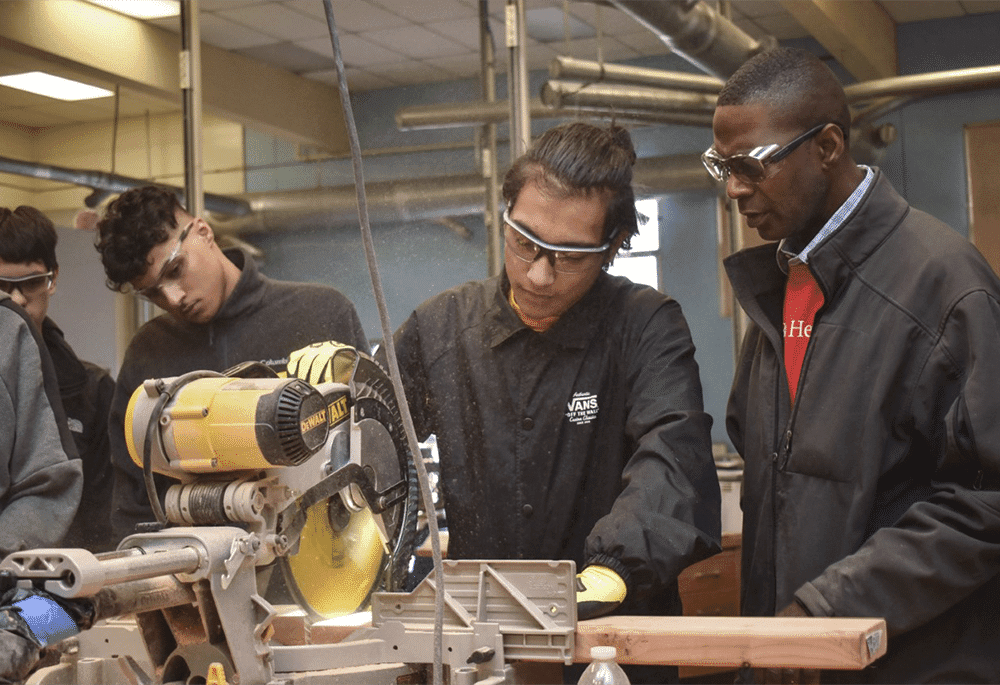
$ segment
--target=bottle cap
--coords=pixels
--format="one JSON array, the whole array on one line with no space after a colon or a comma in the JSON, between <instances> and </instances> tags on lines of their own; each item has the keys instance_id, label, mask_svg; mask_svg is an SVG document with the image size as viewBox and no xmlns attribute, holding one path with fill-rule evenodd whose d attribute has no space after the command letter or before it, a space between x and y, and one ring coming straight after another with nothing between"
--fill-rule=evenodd
<instances>
[{"instance_id":1,"label":"bottle cap","mask_svg":"<svg viewBox=\"0 0 1000 685\"><path fill-rule=\"evenodd\" d=\"M590 653L592 659L607 660L611 660L615 659L617 655L617 649L613 646L595 646L591 648Z\"/></svg>"}]
</instances>

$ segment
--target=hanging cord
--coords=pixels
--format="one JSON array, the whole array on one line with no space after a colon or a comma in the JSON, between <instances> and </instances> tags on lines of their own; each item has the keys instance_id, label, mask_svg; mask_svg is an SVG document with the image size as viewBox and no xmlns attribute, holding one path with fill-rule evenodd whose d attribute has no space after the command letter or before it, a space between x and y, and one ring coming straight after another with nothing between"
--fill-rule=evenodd
<instances>
[{"instance_id":1,"label":"hanging cord","mask_svg":"<svg viewBox=\"0 0 1000 685\"><path fill-rule=\"evenodd\" d=\"M113 175L116 169L116 149L120 109L120 84L116 84L114 96L114 111L111 146L111 158L110 173Z\"/></svg>"},{"instance_id":2,"label":"hanging cord","mask_svg":"<svg viewBox=\"0 0 1000 685\"><path fill-rule=\"evenodd\" d=\"M331 0L323 0L337 70L339 93L349 139L358 205L358 211L365 252L380 319L386 356L394 391L397 397L401 416L410 451L414 458L423 503L427 518L432 548L436 589L435 600L433 683L439 685L443 683L442 675L444 583L440 543L435 504L431 495L426 468L422 458L405 394L401 381L392 334L372 240L366 200L361 154L333 12Z\"/></svg>"}]
</instances>

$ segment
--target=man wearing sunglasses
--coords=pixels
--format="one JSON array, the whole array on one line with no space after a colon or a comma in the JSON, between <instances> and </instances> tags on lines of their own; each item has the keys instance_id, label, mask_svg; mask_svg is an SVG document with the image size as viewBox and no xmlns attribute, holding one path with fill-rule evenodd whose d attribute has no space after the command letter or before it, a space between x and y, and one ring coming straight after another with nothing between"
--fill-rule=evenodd
<instances>
[{"instance_id":1,"label":"man wearing sunglasses","mask_svg":"<svg viewBox=\"0 0 1000 685\"><path fill-rule=\"evenodd\" d=\"M808 51L778 48L753 57L730 78L719 95L713 125L714 143L704 156L705 165L767 244L738 252L724 262L733 288L751 322L738 361L726 420L730 438L744 460L741 611L747 615L873 616L887 619L888 654L855 678L868 682L990 682L1000 674L1000 434L1000 282L975 248L954 230L913 207L897 194L880 170L857 165L849 155L849 110L842 86L828 67ZM797 682L820 674L767 673L772 681ZM837 682L844 673L822 675Z\"/></svg>"},{"instance_id":2,"label":"man wearing sunglasses","mask_svg":"<svg viewBox=\"0 0 1000 685\"><path fill-rule=\"evenodd\" d=\"M135 524L154 520L140 469L130 460L125 441L125 414L131 394L145 379L171 377L196 370L222 371L244 361L260 361L279 373L286 373L290 354L314 343L333 340L368 352L368 344L353 304L342 293L327 285L274 281L260 273L252 256L237 248L223 250L216 242L213 228L202 218L188 215L171 190L149 185L127 191L110 203L98 226L98 248L110 288L142 297L166 311L141 327L128 346L120 369L109 424L114 476L112 523L118 539L135 532ZM169 483L159 475L158 491L163 495Z\"/></svg>"},{"instance_id":3,"label":"man wearing sunglasses","mask_svg":"<svg viewBox=\"0 0 1000 685\"><path fill-rule=\"evenodd\" d=\"M39 334L53 363L63 410L83 468L84 486L79 508L64 541L67 546L81 547L97 553L113 549L117 542L110 532L110 501L112 481L107 425L109 408L114 391L114 382L106 369L78 358L59 327L47 316L50 299L55 293L59 270L56 252L58 235L51 221L35 207L21 206L13 210L0 207L0 289L25 310Z\"/></svg>"},{"instance_id":4,"label":"man wearing sunglasses","mask_svg":"<svg viewBox=\"0 0 1000 685\"><path fill-rule=\"evenodd\" d=\"M572 559L580 572L577 599L580 619L615 611L637 614L680 614L676 576L687 566L720 549L720 490L711 454L710 416L703 411L701 387L690 332L677 302L655 290L606 273L606 268L639 229L631 180L636 153L625 129L575 122L550 129L512 167L503 181L505 268L499 276L446 291L419 306L394 336L401 373L419 438L435 433L440 457L440 481L447 518L449 558ZM676 669L632 670L632 682L665 682L676 677Z\"/></svg>"}]
</instances>

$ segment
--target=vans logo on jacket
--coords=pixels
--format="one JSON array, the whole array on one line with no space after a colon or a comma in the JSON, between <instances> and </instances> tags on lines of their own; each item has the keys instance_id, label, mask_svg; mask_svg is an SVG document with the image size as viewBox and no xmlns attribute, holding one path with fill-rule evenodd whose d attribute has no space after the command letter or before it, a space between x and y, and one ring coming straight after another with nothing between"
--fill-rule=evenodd
<instances>
[{"instance_id":1,"label":"vans logo on jacket","mask_svg":"<svg viewBox=\"0 0 1000 685\"><path fill-rule=\"evenodd\" d=\"M571 399L567 404L567 410L566 417L571 423L578 424L587 424L592 422L597 416L599 407L596 394L583 392L578 392L573 395Z\"/></svg>"}]
</instances>

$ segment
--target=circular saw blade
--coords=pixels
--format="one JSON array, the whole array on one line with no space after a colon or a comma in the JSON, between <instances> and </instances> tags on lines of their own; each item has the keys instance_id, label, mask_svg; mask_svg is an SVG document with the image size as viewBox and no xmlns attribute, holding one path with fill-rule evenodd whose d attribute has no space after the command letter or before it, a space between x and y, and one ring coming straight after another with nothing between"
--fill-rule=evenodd
<instances>
[{"instance_id":1,"label":"circular saw blade","mask_svg":"<svg viewBox=\"0 0 1000 685\"><path fill-rule=\"evenodd\" d=\"M309 507L296 552L280 559L287 586L302 608L314 618L329 618L355 612L367 606L372 592L379 590L397 591L403 587L414 548L418 502L416 471L408 448L391 382L379 365L368 357L359 356L350 384L357 431L350 434L362 436L360 464L372 471L382 489L403 479L407 483L404 500L377 515L368 508L356 508L364 500L339 493ZM345 504L345 495L354 507Z\"/></svg>"},{"instance_id":2,"label":"circular saw blade","mask_svg":"<svg viewBox=\"0 0 1000 685\"><path fill-rule=\"evenodd\" d=\"M329 618L353 613L366 605L371 593L376 587L385 567L387 556L373 515L368 508L352 512L342 505L339 495L310 507L300 538L298 552L287 557L285 562L286 578L291 589L302 607L314 616Z\"/></svg>"}]
</instances>

